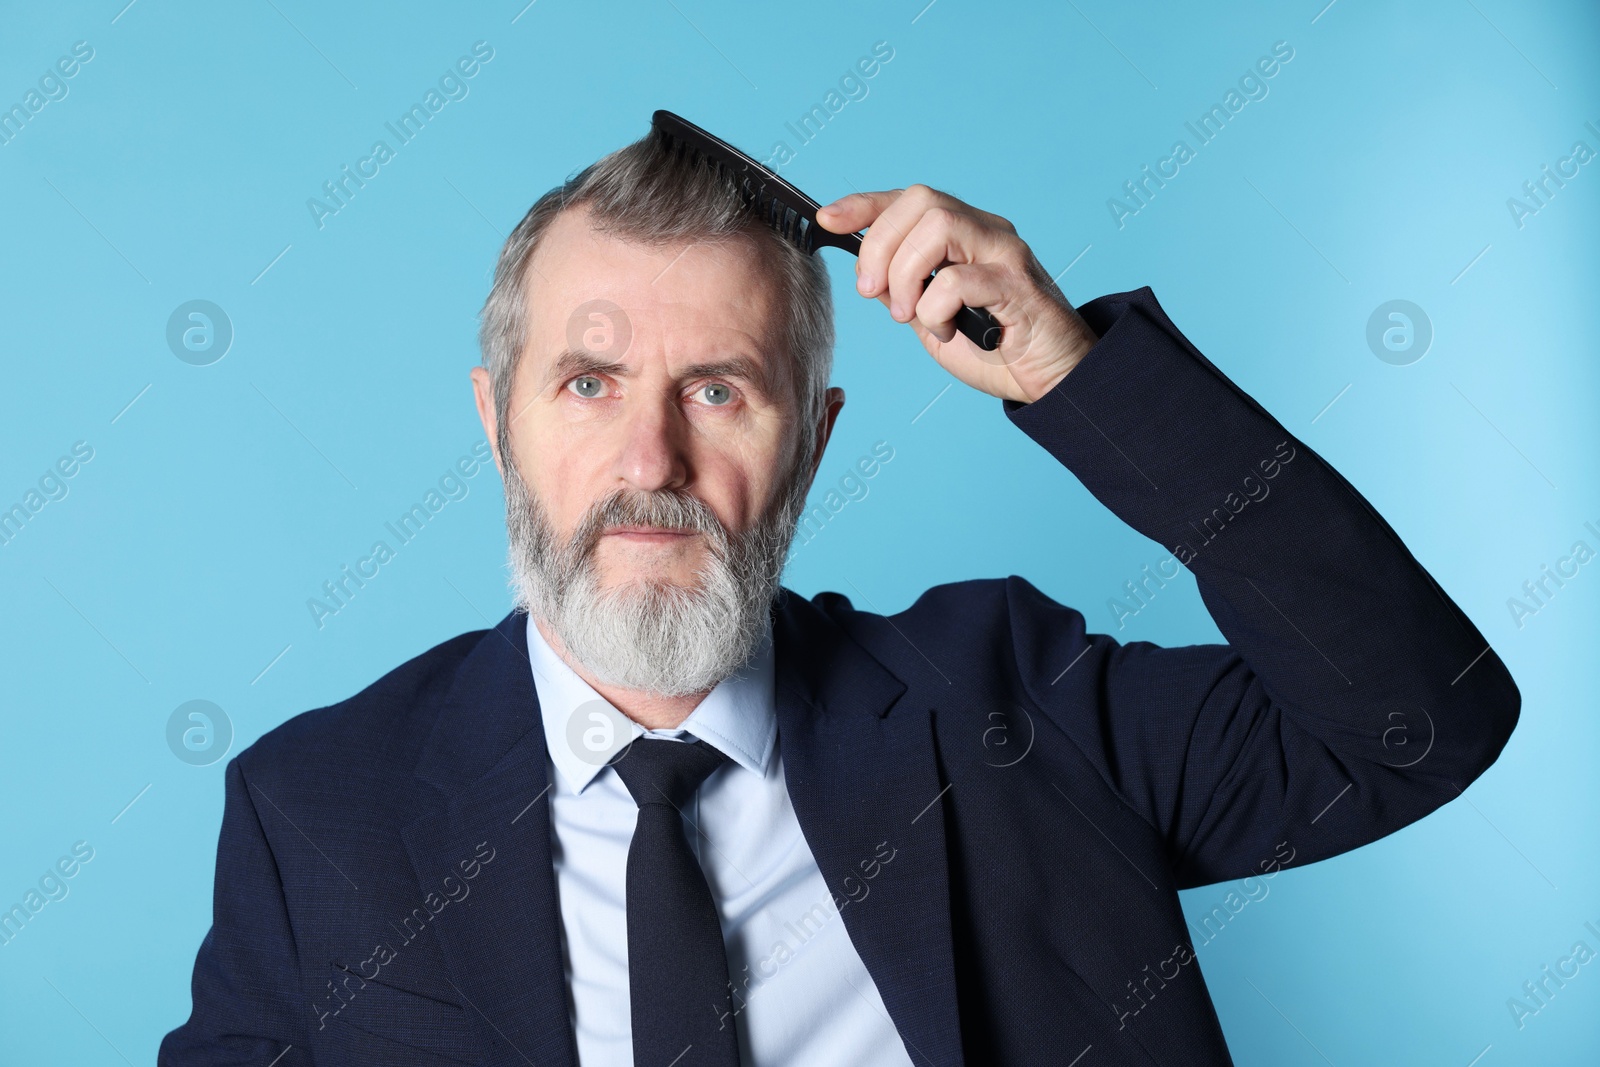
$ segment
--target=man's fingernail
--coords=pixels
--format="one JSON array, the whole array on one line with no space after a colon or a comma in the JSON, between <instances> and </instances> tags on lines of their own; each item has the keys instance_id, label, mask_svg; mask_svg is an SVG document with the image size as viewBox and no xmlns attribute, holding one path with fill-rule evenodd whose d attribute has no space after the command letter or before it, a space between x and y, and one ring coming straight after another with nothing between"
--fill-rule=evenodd
<instances>
[{"instance_id":1,"label":"man's fingernail","mask_svg":"<svg viewBox=\"0 0 1600 1067\"><path fill-rule=\"evenodd\" d=\"M871 293L873 286L872 281L870 277L864 275L858 279L857 285L858 291L864 295Z\"/></svg>"}]
</instances>

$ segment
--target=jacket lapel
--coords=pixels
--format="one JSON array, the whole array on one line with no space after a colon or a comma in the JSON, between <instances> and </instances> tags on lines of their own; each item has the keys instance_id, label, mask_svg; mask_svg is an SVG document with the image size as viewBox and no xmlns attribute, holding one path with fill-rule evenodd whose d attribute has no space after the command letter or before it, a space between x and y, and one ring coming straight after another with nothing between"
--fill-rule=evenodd
<instances>
[{"instance_id":1,"label":"jacket lapel","mask_svg":"<svg viewBox=\"0 0 1600 1067\"><path fill-rule=\"evenodd\" d=\"M577 1066L577 1052L568 1011L559 913L550 843L545 740L526 645L527 614L517 609L481 638L459 667L442 711L419 759L415 775L440 790L445 800L401 831L421 891L444 895L444 877L462 878L461 861L474 859L480 844L493 849L493 858L476 873L466 897L443 908L433 926L456 988L469 1013L482 1020L484 1033L499 1035L485 1064Z\"/></svg>"},{"instance_id":2,"label":"jacket lapel","mask_svg":"<svg viewBox=\"0 0 1600 1067\"><path fill-rule=\"evenodd\" d=\"M941 776L936 762L931 708L895 705L907 687L808 601L784 588L774 609L775 692L781 756L795 814L856 947L917 1067L963 1064L951 938ZM550 843L545 742L526 644L527 615L518 609L485 634L462 662L414 773L440 790L444 800L401 831L422 893L442 893L442 882L485 843L495 854L472 881L469 897L445 907L433 925L462 1001L499 1037L486 1064L577 1066L577 1054L567 1004L559 912Z\"/></svg>"},{"instance_id":3,"label":"jacket lapel","mask_svg":"<svg viewBox=\"0 0 1600 1067\"><path fill-rule=\"evenodd\" d=\"M789 792L803 832L843 918L847 930L915 1064L944 1067L963 1063L952 949L941 779L935 753L931 708L895 704L907 687L811 603L785 588L775 613L774 642L779 745Z\"/></svg>"}]
</instances>

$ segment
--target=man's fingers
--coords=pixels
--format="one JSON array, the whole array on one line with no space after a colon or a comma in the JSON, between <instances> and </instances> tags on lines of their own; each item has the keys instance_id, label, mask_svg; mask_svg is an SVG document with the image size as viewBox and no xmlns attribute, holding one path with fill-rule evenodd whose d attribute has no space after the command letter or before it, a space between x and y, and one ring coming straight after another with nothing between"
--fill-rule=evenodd
<instances>
[{"instance_id":1,"label":"man's fingers","mask_svg":"<svg viewBox=\"0 0 1600 1067\"><path fill-rule=\"evenodd\" d=\"M880 212L863 240L858 263L858 291L871 297L881 290L890 288L890 268L908 234L931 208L941 205L942 194L920 183L908 187ZM905 295L891 290L892 297L908 306L915 301L915 294Z\"/></svg>"},{"instance_id":2,"label":"man's fingers","mask_svg":"<svg viewBox=\"0 0 1600 1067\"><path fill-rule=\"evenodd\" d=\"M930 342L935 342L943 340L935 335L920 319L914 317L906 324L911 327L922 343L931 350ZM878 294L876 298L886 309L890 307L890 296L888 291L884 290Z\"/></svg>"},{"instance_id":3,"label":"man's fingers","mask_svg":"<svg viewBox=\"0 0 1600 1067\"><path fill-rule=\"evenodd\" d=\"M856 268L858 293L881 302L896 320L908 324L931 356L960 380L991 395L1026 403L1046 393L1095 344L1097 337L1067 301L1008 220L918 182L903 189L852 193L819 210L818 224L835 233L864 231ZM987 351L959 333L954 323L963 306L988 310L1004 331L997 348ZM932 283L923 280L936 270Z\"/></svg>"},{"instance_id":4,"label":"man's fingers","mask_svg":"<svg viewBox=\"0 0 1600 1067\"><path fill-rule=\"evenodd\" d=\"M820 209L818 213L818 223L828 230L837 233L852 233L870 225L904 190L894 190L851 193Z\"/></svg>"},{"instance_id":5,"label":"man's fingers","mask_svg":"<svg viewBox=\"0 0 1600 1067\"><path fill-rule=\"evenodd\" d=\"M943 344L953 341L957 333L954 320L963 306L978 307L1000 304L1006 297L1006 275L1003 268L991 263L952 264L941 269L916 302L912 322L923 326Z\"/></svg>"},{"instance_id":6,"label":"man's fingers","mask_svg":"<svg viewBox=\"0 0 1600 1067\"><path fill-rule=\"evenodd\" d=\"M885 283L891 297L891 312L897 320L905 321L911 318L922 290L922 282L953 252L954 235L951 230L952 219L947 212L937 209L924 211L907 232L899 236L892 255L884 265ZM867 276L869 265L863 264L862 275ZM864 247L863 259L868 258Z\"/></svg>"},{"instance_id":7,"label":"man's fingers","mask_svg":"<svg viewBox=\"0 0 1600 1067\"><path fill-rule=\"evenodd\" d=\"M921 294L923 281L938 268L947 263L980 263L1000 260L1002 256L1001 245L1007 235L997 237L977 220L965 214L945 207L935 206L924 211L899 243L887 268L887 284L892 297L891 309L901 312L896 317L902 321L910 317Z\"/></svg>"}]
</instances>

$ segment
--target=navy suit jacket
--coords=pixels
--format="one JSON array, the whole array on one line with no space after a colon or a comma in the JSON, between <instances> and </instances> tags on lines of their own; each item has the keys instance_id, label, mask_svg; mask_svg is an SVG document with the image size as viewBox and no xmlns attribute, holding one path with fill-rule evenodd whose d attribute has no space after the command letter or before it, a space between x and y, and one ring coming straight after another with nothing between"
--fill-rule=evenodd
<instances>
[{"instance_id":1,"label":"navy suit jacket","mask_svg":"<svg viewBox=\"0 0 1600 1067\"><path fill-rule=\"evenodd\" d=\"M797 820L915 1064L1230 1064L1176 891L1322 860L1394 832L1451 800L1496 759L1518 720L1520 694L1498 656L1373 509L1343 478L1199 354L1145 289L1098 298L1079 310L1102 339L1057 387L1031 404L1002 402L1007 417L1072 472L1110 510L1188 565L1227 644L1164 648L1089 632L1085 618L1016 576L940 584L894 616L862 611L836 592L805 599L785 588L773 609L780 749ZM526 649L525 614L515 611L496 626L442 642L345 701L291 718L230 760L216 871L213 922L194 964L192 1017L163 1040L162 1065L449 1064L574 1066L548 815L545 741ZM1132 593L1152 596L1162 576L1149 571Z\"/></svg>"}]
</instances>

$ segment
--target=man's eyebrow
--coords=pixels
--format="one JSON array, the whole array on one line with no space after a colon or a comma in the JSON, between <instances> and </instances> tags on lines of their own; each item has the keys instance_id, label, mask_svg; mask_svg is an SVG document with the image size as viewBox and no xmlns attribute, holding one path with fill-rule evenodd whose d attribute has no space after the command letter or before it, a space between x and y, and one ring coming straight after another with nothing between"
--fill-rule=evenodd
<instances>
[{"instance_id":1,"label":"man's eyebrow","mask_svg":"<svg viewBox=\"0 0 1600 1067\"><path fill-rule=\"evenodd\" d=\"M737 355L711 361L693 364L683 369L683 376L687 378L714 377L729 377L740 378L756 385L758 389L769 396L773 393L770 367L746 356Z\"/></svg>"},{"instance_id":2,"label":"man's eyebrow","mask_svg":"<svg viewBox=\"0 0 1600 1067\"><path fill-rule=\"evenodd\" d=\"M558 356L545 375L543 384L545 388L551 384L579 374L625 374L628 369L626 364L585 350L565 349Z\"/></svg>"},{"instance_id":3,"label":"man's eyebrow","mask_svg":"<svg viewBox=\"0 0 1600 1067\"><path fill-rule=\"evenodd\" d=\"M680 376L686 378L715 377L735 377L752 383L767 396L775 395L770 367L745 355L733 355L714 360L695 363L681 369ZM584 350L565 349L559 355L545 376L544 386L581 374L606 374L625 376L631 371L626 363Z\"/></svg>"}]
</instances>

